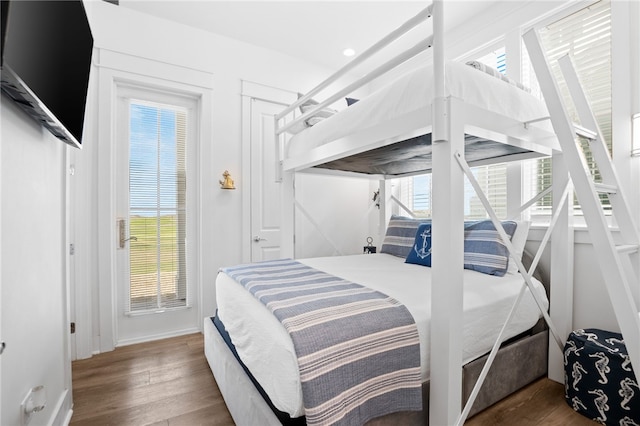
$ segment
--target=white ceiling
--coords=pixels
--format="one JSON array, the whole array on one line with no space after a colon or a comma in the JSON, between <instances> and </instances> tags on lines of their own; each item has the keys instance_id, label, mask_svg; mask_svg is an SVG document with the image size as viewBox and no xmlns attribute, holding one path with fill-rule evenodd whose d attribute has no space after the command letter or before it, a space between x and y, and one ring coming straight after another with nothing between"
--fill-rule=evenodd
<instances>
[{"instance_id":1,"label":"white ceiling","mask_svg":"<svg viewBox=\"0 0 640 426\"><path fill-rule=\"evenodd\" d=\"M267 48L279 51L298 58L335 69L345 64L349 60L341 54L345 48L350 47L360 53L413 16L428 5L429 1L338 1L334 0L316 1L301 0L293 1L282 1L154 0L120 0L120 7L125 7ZM455 0L447 2L445 26L450 29L471 18L489 3L496 2ZM431 31L424 25L400 39L397 46L406 48L429 35Z\"/></svg>"}]
</instances>

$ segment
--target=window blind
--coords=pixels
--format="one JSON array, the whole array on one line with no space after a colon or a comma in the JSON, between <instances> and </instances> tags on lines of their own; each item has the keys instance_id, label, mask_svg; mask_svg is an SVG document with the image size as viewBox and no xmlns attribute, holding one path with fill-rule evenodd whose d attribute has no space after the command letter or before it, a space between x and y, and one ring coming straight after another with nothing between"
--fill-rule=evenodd
<instances>
[{"instance_id":1,"label":"window blind","mask_svg":"<svg viewBox=\"0 0 640 426\"><path fill-rule=\"evenodd\" d=\"M570 54L590 104L607 145L612 153L611 108L611 17L609 0L602 0L554 22L541 29L540 35L555 77L565 101L570 118L578 122L577 114L569 96L566 84L562 78L557 59L566 54ZM531 187L525 189L526 195L532 196L540 192L551 184L551 159L529 161L526 168L528 179L524 180L532 183ZM542 98L533 69L525 48L523 58L523 82L531 88L533 93ZM599 174L585 141L578 141L585 150L587 164L598 182ZM550 195L538 202L533 213L549 213L552 203ZM605 207L609 204L605 194L600 197Z\"/></svg>"},{"instance_id":2,"label":"window blind","mask_svg":"<svg viewBox=\"0 0 640 426\"><path fill-rule=\"evenodd\" d=\"M492 206L499 218L506 218L507 195L506 174L506 163L486 166L479 166L471 169L479 183ZM431 193L431 174L399 179L400 188L399 197L403 204L410 208L417 217L430 217L432 204ZM465 177L465 198L464 202L465 218L470 219L487 219L488 215L474 191L471 185ZM477 61L494 68L506 75L506 56L504 47L500 47L476 59Z\"/></svg>"},{"instance_id":3,"label":"window blind","mask_svg":"<svg viewBox=\"0 0 640 426\"><path fill-rule=\"evenodd\" d=\"M506 169L506 162L489 166L479 166L471 169L497 215L501 218L506 218L507 214ZM431 191L432 187L432 174L427 174L399 179L399 200L410 209L416 217L431 217L432 207ZM470 183L465 176L464 203L465 219L485 219L489 217Z\"/></svg>"},{"instance_id":4,"label":"window blind","mask_svg":"<svg viewBox=\"0 0 640 426\"><path fill-rule=\"evenodd\" d=\"M186 169L185 160L187 111L183 108L132 100L130 104L129 212L130 236L136 237L130 241L130 288L127 306L129 312L155 311L161 309L187 306L186 281Z\"/></svg>"}]
</instances>

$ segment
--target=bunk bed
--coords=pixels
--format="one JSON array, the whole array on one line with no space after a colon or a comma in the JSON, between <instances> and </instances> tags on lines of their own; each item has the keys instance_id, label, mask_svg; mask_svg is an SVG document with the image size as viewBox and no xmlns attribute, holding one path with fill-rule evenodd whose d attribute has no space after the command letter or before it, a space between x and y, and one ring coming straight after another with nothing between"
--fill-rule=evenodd
<instances>
[{"instance_id":1,"label":"bunk bed","mask_svg":"<svg viewBox=\"0 0 640 426\"><path fill-rule=\"evenodd\" d=\"M444 62L441 1L436 2L357 58L352 63L303 96L276 116L276 134L284 141L284 134L296 134L279 147L282 160L283 188L284 223L292 222L293 178L296 172L320 169L352 173L383 180L432 170L434 183L432 229L442 229L433 233L433 265L429 268L405 263L406 252L399 254L387 249L378 254L294 261L297 268L308 268L364 285L400 301L413 316L419 336L422 411L412 408L373 419L368 424L435 424L450 424L459 416L463 400L470 400L461 420L546 373L548 329L540 324L540 316L549 324L547 293L522 262L522 247L516 248L515 234L507 236L502 224L492 215L492 222L509 254L514 270L498 277L463 268L464 221L460 198L450 194L462 194L463 170L469 166L550 156L558 141L543 120L549 115L543 103L515 84L468 65ZM264 304L246 290L234 267L219 272L216 284L218 316L205 319L205 353L232 416L240 424L305 424L301 378L295 368L296 358L289 335ZM312 98L406 31L428 18L434 19L434 35L368 74L368 78L353 83L318 103ZM325 109L332 103L433 45L434 66L411 71L385 87L334 115ZM507 316L520 325L512 329L481 323L482 332L468 328L476 319L468 303L494 284L505 306L486 305L489 312L499 312L500 325ZM486 332L488 339L472 349L468 344L472 337ZM381 216L385 224L399 218L392 218L383 206ZM388 227L385 241L390 244L397 240ZM285 119L300 107L302 113L294 120ZM482 389L474 385L478 379L491 382ZM533 270L539 260L539 252L531 262ZM416 229L406 245L412 247ZM478 282L482 291L472 292Z\"/></svg>"}]
</instances>

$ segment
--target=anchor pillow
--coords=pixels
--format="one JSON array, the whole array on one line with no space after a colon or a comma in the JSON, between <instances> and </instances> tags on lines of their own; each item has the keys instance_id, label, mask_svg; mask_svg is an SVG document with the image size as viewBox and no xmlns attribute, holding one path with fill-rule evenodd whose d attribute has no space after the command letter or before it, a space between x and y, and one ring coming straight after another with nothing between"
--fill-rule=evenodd
<instances>
[{"instance_id":1,"label":"anchor pillow","mask_svg":"<svg viewBox=\"0 0 640 426\"><path fill-rule=\"evenodd\" d=\"M408 263L431 267L431 223L423 223L418 226L415 236L414 243L406 258L405 263Z\"/></svg>"},{"instance_id":2,"label":"anchor pillow","mask_svg":"<svg viewBox=\"0 0 640 426\"><path fill-rule=\"evenodd\" d=\"M476 222L465 222L464 243L464 268L491 275L504 276L508 268L509 252L491 221L487 220ZM419 225L415 237L414 244L406 258L405 262L425 266L431 266L432 232L431 223ZM517 224L512 221L503 221L502 224L509 237L513 237Z\"/></svg>"}]
</instances>

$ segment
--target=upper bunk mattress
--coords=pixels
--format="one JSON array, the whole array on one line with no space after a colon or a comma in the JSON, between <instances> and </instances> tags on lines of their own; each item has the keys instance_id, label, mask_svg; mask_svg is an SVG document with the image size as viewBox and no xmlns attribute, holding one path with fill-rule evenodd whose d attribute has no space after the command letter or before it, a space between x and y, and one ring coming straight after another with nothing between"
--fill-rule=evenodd
<instances>
[{"instance_id":1,"label":"upper bunk mattress","mask_svg":"<svg viewBox=\"0 0 640 426\"><path fill-rule=\"evenodd\" d=\"M301 386L296 354L290 337L284 327L266 307L239 284L223 273L219 273L216 282L216 293L219 318L224 324L241 359L264 389L276 407L295 418L304 414ZM385 254L371 254L307 259L298 261L314 268L365 286L389 295L405 305L415 320L419 332L422 380L427 380L429 376L430 330L431 306L431 268L405 263L403 258ZM498 335L523 282L522 276L508 273L503 277L492 276L464 269L463 359L466 363L483 355L489 351ZM513 337L533 327L540 317L537 306L528 289L513 320L506 330L506 338ZM538 294L546 301L545 289L541 283L534 280Z\"/></svg>"},{"instance_id":2,"label":"upper bunk mattress","mask_svg":"<svg viewBox=\"0 0 640 426\"><path fill-rule=\"evenodd\" d=\"M291 137L287 147L287 158L295 157L306 153L313 149L356 133L365 133L370 129L376 137L391 129L396 142L402 140L405 146L397 145L383 146L363 157L328 162L319 167L367 173L380 173L390 175L415 172L424 169L424 160L430 161L431 146L430 131L431 116L430 110L433 94L433 72L431 67L421 67L404 75L347 108ZM445 77L446 95L461 99L465 103L522 122L539 119L548 116L547 108L541 100L514 85L460 62L447 62ZM466 157L469 162L486 158L497 158L531 151L523 148L472 136L466 138ZM402 129L404 118L417 115L424 120L424 126L416 129L408 128ZM412 161L421 163L416 170L410 165Z\"/></svg>"}]
</instances>

